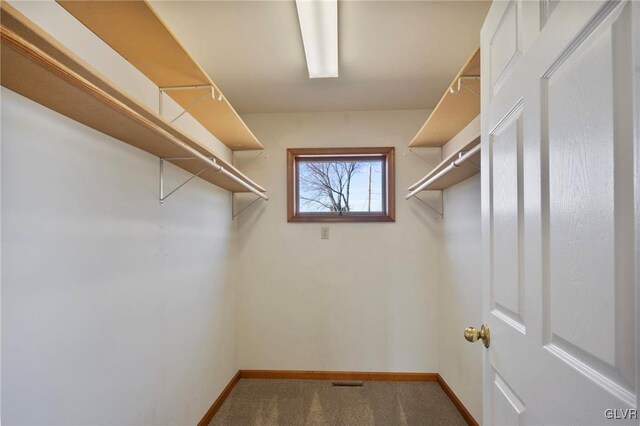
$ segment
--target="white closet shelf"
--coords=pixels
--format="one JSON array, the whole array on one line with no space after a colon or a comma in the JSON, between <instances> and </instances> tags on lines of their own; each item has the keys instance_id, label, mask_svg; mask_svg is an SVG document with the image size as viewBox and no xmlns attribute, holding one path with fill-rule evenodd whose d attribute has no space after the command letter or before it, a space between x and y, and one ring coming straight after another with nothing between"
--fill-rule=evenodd
<instances>
[{"instance_id":1,"label":"white closet shelf","mask_svg":"<svg viewBox=\"0 0 640 426\"><path fill-rule=\"evenodd\" d=\"M262 145L240 117L209 76L187 51L146 0L118 1L73 0L69 1L57 0L60 5L145 75L159 87L160 109L162 98L165 94L173 99L204 127L232 150L254 150L263 149Z\"/></svg>"},{"instance_id":2,"label":"white closet shelf","mask_svg":"<svg viewBox=\"0 0 640 426\"><path fill-rule=\"evenodd\" d=\"M211 183L232 192L252 192L264 199L268 199L264 189L211 151L207 146L193 139L138 102L13 8L6 3L1 2L0 31L2 48L0 52L1 85L76 121L161 158L172 158L171 162L192 173Z\"/></svg>"},{"instance_id":3,"label":"white closet shelf","mask_svg":"<svg viewBox=\"0 0 640 426\"><path fill-rule=\"evenodd\" d=\"M444 145L456 135L472 120L480 114L480 49L478 48L470 56L447 89L434 109L422 127L410 143L408 147L440 147Z\"/></svg>"}]
</instances>

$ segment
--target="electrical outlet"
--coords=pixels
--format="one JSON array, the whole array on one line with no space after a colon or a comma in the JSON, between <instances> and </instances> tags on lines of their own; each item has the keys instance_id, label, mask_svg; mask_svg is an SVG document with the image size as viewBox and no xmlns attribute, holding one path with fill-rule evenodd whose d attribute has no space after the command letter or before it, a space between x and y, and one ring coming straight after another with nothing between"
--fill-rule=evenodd
<instances>
[{"instance_id":1,"label":"electrical outlet","mask_svg":"<svg viewBox=\"0 0 640 426\"><path fill-rule=\"evenodd\" d=\"M329 227L325 226L321 227L321 239L326 240L330 239L329 238Z\"/></svg>"}]
</instances>

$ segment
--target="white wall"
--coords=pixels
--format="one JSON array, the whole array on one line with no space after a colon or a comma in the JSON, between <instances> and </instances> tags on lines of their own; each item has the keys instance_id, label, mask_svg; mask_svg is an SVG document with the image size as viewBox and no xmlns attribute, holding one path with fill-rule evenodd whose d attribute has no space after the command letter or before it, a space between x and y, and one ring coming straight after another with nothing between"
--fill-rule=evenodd
<instances>
[{"instance_id":1,"label":"white wall","mask_svg":"<svg viewBox=\"0 0 640 426\"><path fill-rule=\"evenodd\" d=\"M159 159L65 118L10 91L2 89L1 169L2 393L2 424L196 424L237 370L236 338L235 245L232 230L230 193L196 178L160 207L157 200ZM157 88L55 3L49 2L11 2L23 13L151 107L157 102ZM230 158L230 151L187 116L178 123L184 130L209 144L223 157ZM169 164L169 180L176 184L189 175Z\"/></svg>"},{"instance_id":2,"label":"white wall","mask_svg":"<svg viewBox=\"0 0 640 426\"><path fill-rule=\"evenodd\" d=\"M233 263L229 194L203 181L193 181L160 207L157 198L158 159L63 117L9 91L2 91L2 421L6 424L193 424L199 420L237 369L235 343L235 288L230 274ZM188 175L173 166L170 172L176 183Z\"/></svg>"},{"instance_id":3,"label":"white wall","mask_svg":"<svg viewBox=\"0 0 640 426\"><path fill-rule=\"evenodd\" d=\"M237 163L268 189L271 201L250 207L236 219L239 242L238 296L239 300L238 340L241 369L347 370L437 372L437 298L439 219L425 206L415 201L406 202L403 197L406 187L439 161L440 149L428 149L421 153L427 161L408 151L407 145L428 115L428 111L372 111L366 112L256 114L243 115L243 119L266 146L265 156L250 160L252 154L236 155ZM320 224L286 223L286 149L296 147L329 147L334 146L396 146L397 195L395 223L352 223L330 224L330 240L320 240Z\"/></svg>"},{"instance_id":4,"label":"white wall","mask_svg":"<svg viewBox=\"0 0 640 426\"><path fill-rule=\"evenodd\" d=\"M463 337L463 330L469 326L479 327L482 320L482 304L481 222L480 201L480 176L477 175L443 191L445 216L443 222L440 262L439 299L439 320L440 330L438 342L439 362L439 373L477 421L482 421L482 354L484 347L480 344L470 344Z\"/></svg>"}]
</instances>

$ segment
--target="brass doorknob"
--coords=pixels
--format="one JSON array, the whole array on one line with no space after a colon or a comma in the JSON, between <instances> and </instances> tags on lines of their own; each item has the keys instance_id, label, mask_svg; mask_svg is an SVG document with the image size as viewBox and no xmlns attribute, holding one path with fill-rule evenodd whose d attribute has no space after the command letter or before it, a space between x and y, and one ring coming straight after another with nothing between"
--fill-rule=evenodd
<instances>
[{"instance_id":1,"label":"brass doorknob","mask_svg":"<svg viewBox=\"0 0 640 426\"><path fill-rule=\"evenodd\" d=\"M490 332L488 324L482 324L481 328L479 331L474 327L469 327L465 329L464 334L466 340L470 342L474 342L478 340L483 340L484 346L488 348L490 344Z\"/></svg>"}]
</instances>

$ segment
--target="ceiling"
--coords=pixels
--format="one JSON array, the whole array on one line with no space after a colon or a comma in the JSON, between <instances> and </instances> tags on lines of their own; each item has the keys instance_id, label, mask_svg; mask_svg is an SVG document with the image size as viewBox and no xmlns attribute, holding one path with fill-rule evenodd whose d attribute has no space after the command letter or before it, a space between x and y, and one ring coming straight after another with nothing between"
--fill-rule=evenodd
<instances>
[{"instance_id":1,"label":"ceiling","mask_svg":"<svg viewBox=\"0 0 640 426\"><path fill-rule=\"evenodd\" d=\"M212 78L239 113L411 109L433 108L464 62L479 44L479 32L491 2L485 1L357 1L340 0L338 9L339 31L339 77L334 79L309 79L294 0L262 1L153 1L153 7L186 48Z\"/></svg>"}]
</instances>

